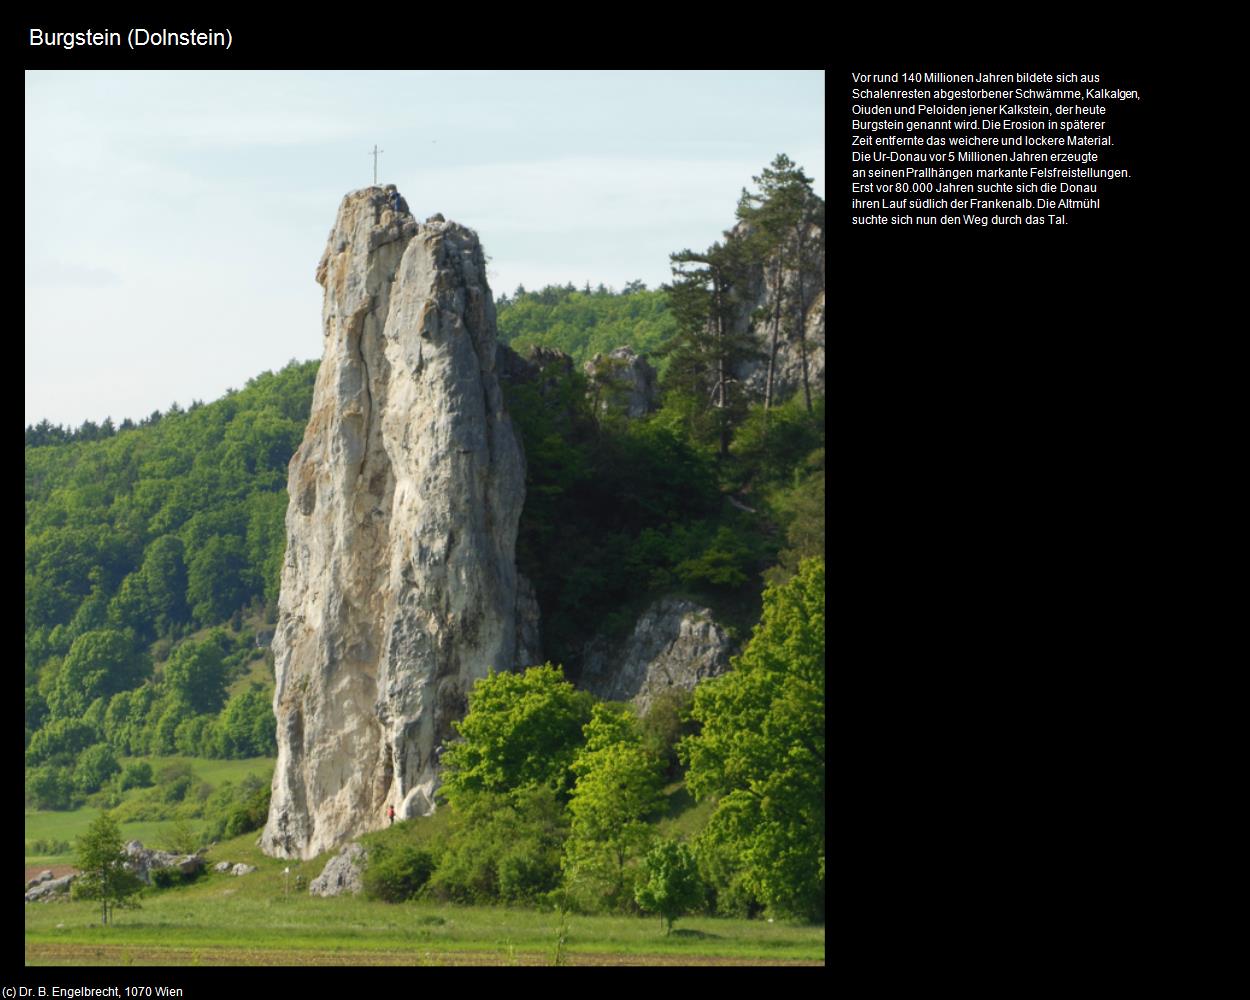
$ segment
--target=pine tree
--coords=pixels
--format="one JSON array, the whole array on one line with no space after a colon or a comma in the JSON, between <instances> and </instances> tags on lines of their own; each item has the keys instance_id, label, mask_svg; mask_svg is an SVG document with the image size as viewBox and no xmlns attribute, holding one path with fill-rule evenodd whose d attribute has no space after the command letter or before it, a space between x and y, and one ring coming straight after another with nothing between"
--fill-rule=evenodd
<instances>
[{"instance_id":1,"label":"pine tree","mask_svg":"<svg viewBox=\"0 0 1250 1000\"><path fill-rule=\"evenodd\" d=\"M747 400L743 385L734 373L742 363L758 358L758 351L750 332L733 328L739 290L744 284L749 263L748 246L730 236L725 243L717 242L701 254L687 249L671 255L674 283L664 286L679 330L657 354L671 358L667 376L668 385L695 399L700 412L710 407L721 458L728 455L731 430L745 416Z\"/></svg>"}]
</instances>

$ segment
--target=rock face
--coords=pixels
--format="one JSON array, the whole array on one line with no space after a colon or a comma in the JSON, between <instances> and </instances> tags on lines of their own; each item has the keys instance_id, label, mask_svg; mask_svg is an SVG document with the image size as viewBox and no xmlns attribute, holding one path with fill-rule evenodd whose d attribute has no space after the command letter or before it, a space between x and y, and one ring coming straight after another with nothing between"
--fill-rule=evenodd
<instances>
[{"instance_id":1,"label":"rock face","mask_svg":"<svg viewBox=\"0 0 1250 1000\"><path fill-rule=\"evenodd\" d=\"M624 346L613 350L606 355L596 354L593 359L585 364L584 369L589 381L589 392L594 406L602 412L618 411L635 420L658 408L658 387L656 370L630 347Z\"/></svg>"},{"instance_id":2,"label":"rock face","mask_svg":"<svg viewBox=\"0 0 1250 1000\"><path fill-rule=\"evenodd\" d=\"M312 880L309 886L310 894L318 896L336 896L345 893L359 893L362 889L362 870L365 859L364 848L358 843L350 843L337 855L328 861L320 876Z\"/></svg>"},{"instance_id":3,"label":"rock face","mask_svg":"<svg viewBox=\"0 0 1250 1000\"><path fill-rule=\"evenodd\" d=\"M541 644L540 609L536 593L530 581L519 573L516 608L516 649L514 657L514 664L517 669L523 669L529 666L540 665L544 662Z\"/></svg>"},{"instance_id":4,"label":"rock face","mask_svg":"<svg viewBox=\"0 0 1250 1000\"><path fill-rule=\"evenodd\" d=\"M824 253L824 229L814 224L808 231L808 243L812 252L812 266L804 269L802 275L803 300L806 305L802 339L795 319L799 288L799 271L791 266L775 267L775 257L764 262L751 277L742 293L734 324L737 331L750 330L764 355L763 360L744 363L737 371L752 398L764 399L773 324L779 296L782 308L774 373L774 401L781 401L802 392L804 354L808 371L808 381L813 395L824 395L825 345L824 301L825 297ZM734 229L734 235L744 236L751 228L742 221ZM794 258L791 246L782 260Z\"/></svg>"},{"instance_id":5,"label":"rock face","mask_svg":"<svg viewBox=\"0 0 1250 1000\"><path fill-rule=\"evenodd\" d=\"M437 216L418 225L391 188L372 187L345 196L315 276L324 290L324 350L305 436L289 467L286 553L274 641L278 757L262 847L268 854L307 859L385 823L388 805L402 818L431 812L437 777L433 749L451 735L450 723L464 712L466 688L489 671L513 668L517 644L515 538L524 495L524 460L495 379L495 313L480 245L473 231Z\"/></svg>"},{"instance_id":6,"label":"rock face","mask_svg":"<svg viewBox=\"0 0 1250 1000\"><path fill-rule=\"evenodd\" d=\"M598 638L587 644L584 654L580 686L604 700L631 701L643 716L649 709L652 698L661 691L674 687L692 690L700 680L722 673L728 668L732 642L723 628L711 619L711 611L682 599L664 598L649 607L639 619L631 635L624 642L614 646Z\"/></svg>"}]
</instances>

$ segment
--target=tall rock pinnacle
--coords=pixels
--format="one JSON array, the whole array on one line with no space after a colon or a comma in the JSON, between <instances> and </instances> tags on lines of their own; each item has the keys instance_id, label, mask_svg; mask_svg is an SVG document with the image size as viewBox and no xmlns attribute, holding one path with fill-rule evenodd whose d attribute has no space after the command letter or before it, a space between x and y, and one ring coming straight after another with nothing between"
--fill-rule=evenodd
<instances>
[{"instance_id":1,"label":"tall rock pinnacle","mask_svg":"<svg viewBox=\"0 0 1250 1000\"><path fill-rule=\"evenodd\" d=\"M278 757L262 848L271 855L310 858L359 834L385 825L388 805L402 818L432 812L438 748L453 734L449 724L464 713L466 691L478 677L516 666L518 584L513 551L524 494L524 461L494 375L495 313L480 243L473 231L437 216L418 225L392 186L367 188L345 196L315 277L324 289L324 350L305 436L289 467L286 553L274 642Z\"/></svg>"}]
</instances>

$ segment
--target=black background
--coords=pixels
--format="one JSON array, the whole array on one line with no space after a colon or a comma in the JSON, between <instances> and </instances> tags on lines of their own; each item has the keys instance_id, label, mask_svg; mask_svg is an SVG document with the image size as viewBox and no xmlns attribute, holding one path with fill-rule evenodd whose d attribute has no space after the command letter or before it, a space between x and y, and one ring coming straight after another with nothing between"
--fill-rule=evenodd
<instances>
[{"instance_id":1,"label":"black background","mask_svg":"<svg viewBox=\"0 0 1250 1000\"><path fill-rule=\"evenodd\" d=\"M133 23L232 28L233 49L31 50L24 43L28 28L85 29L88 19L29 18L14 30L23 66L33 69L733 68L823 68L827 71L827 164L803 165L827 178L827 394L829 399L830 733L836 755L830 846L832 884L827 977L859 978L867 956L878 979L930 978L937 968L977 983L1004 954L1031 954L1031 935L1062 902L1068 942L1091 940L1102 915L1135 902L1146 775L1120 760L1128 679L1112 641L1143 627L1125 607L1159 571L1146 539L1156 529L1174 444L1168 432L1189 241L1170 183L1175 25L1140 21L1133 8L1109 15L877 7L863 14L805 12L796 26L763 11L622 8L600 11L422 9L419 18L382 7L275 18L225 13L95 16L97 29ZM1135 180L1111 185L1097 213L1071 213L1066 227L852 227L849 223L849 95L851 72L1097 71L1104 86L1136 87L1143 104L1109 119ZM416 990L430 977L517 976L510 970L410 970L381 983L378 970L177 970L188 996L219 996L234 983L257 989ZM122 969L105 973L24 971L28 982L123 981ZM700 970L728 973L752 991L766 984L740 970ZM944 947L966 930L973 950ZM149 971L127 977L137 982L172 979ZM671 970L650 970L679 991Z\"/></svg>"}]
</instances>

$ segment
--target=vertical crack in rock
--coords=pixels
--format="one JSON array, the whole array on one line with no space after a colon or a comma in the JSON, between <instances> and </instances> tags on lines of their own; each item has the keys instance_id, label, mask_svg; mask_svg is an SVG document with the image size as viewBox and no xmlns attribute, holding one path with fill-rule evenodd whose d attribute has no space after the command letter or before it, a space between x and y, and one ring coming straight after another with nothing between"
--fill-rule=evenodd
<instances>
[{"instance_id":1,"label":"vertical crack in rock","mask_svg":"<svg viewBox=\"0 0 1250 1000\"><path fill-rule=\"evenodd\" d=\"M438 783L436 748L449 737L475 679L517 665L518 635L538 635L525 599L518 614L515 538L524 494L524 460L494 373L495 313L480 243L473 231L437 216L418 226L392 188L371 187L345 196L316 273L323 290L324 349L305 438L290 464L287 546L274 642L278 752L269 817L261 847L272 855L309 858L385 824L388 805L402 818L431 812Z\"/></svg>"}]
</instances>

